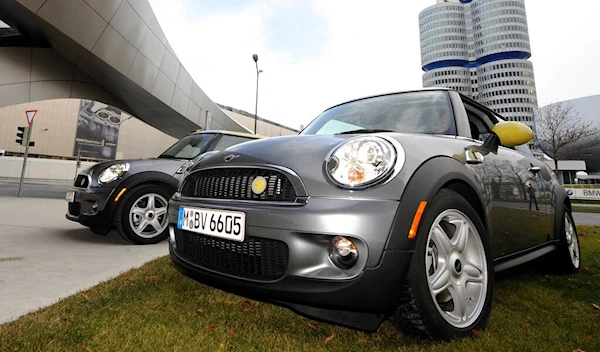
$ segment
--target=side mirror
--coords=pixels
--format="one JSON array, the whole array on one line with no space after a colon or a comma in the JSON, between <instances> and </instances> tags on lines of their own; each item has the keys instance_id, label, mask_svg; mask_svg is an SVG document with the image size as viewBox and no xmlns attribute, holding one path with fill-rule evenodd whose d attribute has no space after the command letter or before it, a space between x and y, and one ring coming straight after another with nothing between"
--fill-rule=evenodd
<instances>
[{"instance_id":1,"label":"side mirror","mask_svg":"<svg viewBox=\"0 0 600 352\"><path fill-rule=\"evenodd\" d=\"M492 133L493 131L498 137L501 145L507 147L513 147L527 143L533 139L534 134L531 128L524 124L520 122L512 121L507 121L496 124L492 129Z\"/></svg>"}]
</instances>

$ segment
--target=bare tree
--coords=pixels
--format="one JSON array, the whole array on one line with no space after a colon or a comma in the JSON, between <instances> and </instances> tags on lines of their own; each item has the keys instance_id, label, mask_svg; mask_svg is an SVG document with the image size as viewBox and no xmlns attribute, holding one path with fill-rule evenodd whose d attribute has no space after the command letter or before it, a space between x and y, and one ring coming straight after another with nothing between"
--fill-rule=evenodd
<instances>
[{"instance_id":1,"label":"bare tree","mask_svg":"<svg viewBox=\"0 0 600 352\"><path fill-rule=\"evenodd\" d=\"M550 155L554 160L555 170L558 170L558 161L572 158L584 149L600 145L600 128L593 126L593 122L589 122L582 118L579 112L569 103L555 103L535 111L534 120L537 142L544 152Z\"/></svg>"}]
</instances>

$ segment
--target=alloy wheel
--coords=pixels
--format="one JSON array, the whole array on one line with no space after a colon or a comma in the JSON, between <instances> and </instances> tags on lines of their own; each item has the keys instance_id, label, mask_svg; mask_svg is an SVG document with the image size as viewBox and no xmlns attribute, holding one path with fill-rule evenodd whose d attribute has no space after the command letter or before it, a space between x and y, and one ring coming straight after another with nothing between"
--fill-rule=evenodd
<instances>
[{"instance_id":1,"label":"alloy wheel","mask_svg":"<svg viewBox=\"0 0 600 352\"><path fill-rule=\"evenodd\" d=\"M429 233L426 249L426 270L429 289L435 305L442 317L451 325L456 328L464 328L471 325L481 315L486 299L488 279L488 274L485 250L480 235L472 221L462 211L451 209L443 212L435 219Z\"/></svg>"},{"instance_id":2,"label":"alloy wheel","mask_svg":"<svg viewBox=\"0 0 600 352\"><path fill-rule=\"evenodd\" d=\"M166 228L168 224L168 218L167 209L168 201L162 196L155 193L149 193L141 196L135 201L131 207L129 214L129 220L131 229L139 236L143 238L152 238L162 233Z\"/></svg>"}]
</instances>

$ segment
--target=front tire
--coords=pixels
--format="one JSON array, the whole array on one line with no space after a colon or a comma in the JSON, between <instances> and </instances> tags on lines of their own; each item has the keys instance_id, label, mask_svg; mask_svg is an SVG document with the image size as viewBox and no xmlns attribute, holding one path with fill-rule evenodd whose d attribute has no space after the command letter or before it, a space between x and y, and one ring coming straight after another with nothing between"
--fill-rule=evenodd
<instances>
[{"instance_id":1,"label":"front tire","mask_svg":"<svg viewBox=\"0 0 600 352\"><path fill-rule=\"evenodd\" d=\"M168 218L167 207L171 194L162 187L155 185L140 185L125 194L116 211L116 226L121 236L129 242L136 244L154 244L162 241L168 237Z\"/></svg>"},{"instance_id":2,"label":"front tire","mask_svg":"<svg viewBox=\"0 0 600 352\"><path fill-rule=\"evenodd\" d=\"M431 337L444 340L471 335L473 330L484 330L491 313L494 287L493 265L488 237L484 225L474 209L462 196L452 190L442 189L427 206L416 236L416 243L404 293L399 306L389 319L395 327L407 334L418 337Z\"/></svg>"}]
</instances>

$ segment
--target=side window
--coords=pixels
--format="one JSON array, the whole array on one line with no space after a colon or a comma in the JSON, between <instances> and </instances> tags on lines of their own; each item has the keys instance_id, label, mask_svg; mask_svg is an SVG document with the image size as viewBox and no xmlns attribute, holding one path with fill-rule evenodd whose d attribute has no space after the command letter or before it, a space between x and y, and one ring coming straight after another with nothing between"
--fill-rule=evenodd
<instances>
[{"instance_id":1,"label":"side window","mask_svg":"<svg viewBox=\"0 0 600 352\"><path fill-rule=\"evenodd\" d=\"M234 145L238 144L252 140L252 139L244 137L227 135L223 135L215 147L214 150L225 150L225 149Z\"/></svg>"},{"instance_id":2,"label":"side window","mask_svg":"<svg viewBox=\"0 0 600 352\"><path fill-rule=\"evenodd\" d=\"M486 123L475 113L471 111L467 111L469 121L469 125L471 133L471 138L476 140L485 141L485 140L491 132Z\"/></svg>"}]
</instances>

